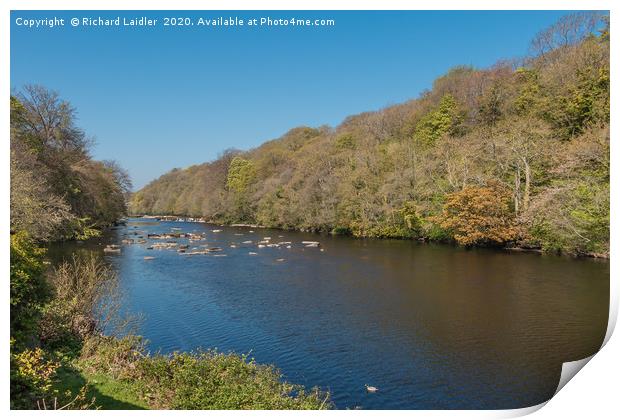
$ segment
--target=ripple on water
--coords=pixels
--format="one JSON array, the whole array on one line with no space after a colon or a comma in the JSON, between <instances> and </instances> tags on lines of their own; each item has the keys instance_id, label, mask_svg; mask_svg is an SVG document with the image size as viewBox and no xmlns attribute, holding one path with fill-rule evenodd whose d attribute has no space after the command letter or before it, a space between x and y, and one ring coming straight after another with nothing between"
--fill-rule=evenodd
<instances>
[{"instance_id":1,"label":"ripple on water","mask_svg":"<svg viewBox=\"0 0 620 420\"><path fill-rule=\"evenodd\" d=\"M362 240L259 229L230 228L175 222L140 226L145 233L170 232L172 228L206 234L206 240L190 244L222 247L227 257L183 256L172 250L148 250L142 245L123 246L122 255L102 256L117 268L125 295L126 309L143 314L145 319L140 331L150 342L151 350L169 351L208 348L251 354L258 362L276 365L290 381L329 390L338 408L516 408L536 404L550 397L557 386L562 362L587 357L599 348L606 330L609 296L609 263L478 250L468 251L445 246L422 245L407 241ZM256 243L265 237L292 242L292 249L257 248ZM76 250L76 244L63 244L49 251L58 258ZM301 246L302 240L318 240L326 251ZM107 243L119 242L124 231L119 229L103 240ZM365 383L379 388L378 393L366 393ZM79 246L101 248L88 242Z\"/></svg>"}]
</instances>

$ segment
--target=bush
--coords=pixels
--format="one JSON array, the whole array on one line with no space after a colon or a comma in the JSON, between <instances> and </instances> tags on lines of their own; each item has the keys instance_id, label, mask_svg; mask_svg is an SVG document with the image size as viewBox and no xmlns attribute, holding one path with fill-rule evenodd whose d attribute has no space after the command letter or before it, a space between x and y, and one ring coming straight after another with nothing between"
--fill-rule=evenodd
<instances>
[{"instance_id":1,"label":"bush","mask_svg":"<svg viewBox=\"0 0 620 420\"><path fill-rule=\"evenodd\" d=\"M120 338L99 335L89 337L83 344L81 355L81 366L91 373L103 373L111 376L116 379L136 379L140 376L136 371L138 364L147 354L144 340L138 336L130 335Z\"/></svg>"},{"instance_id":2,"label":"bush","mask_svg":"<svg viewBox=\"0 0 620 420\"><path fill-rule=\"evenodd\" d=\"M530 210L530 235L545 251L554 252L563 252L573 255L588 255L609 256L609 231L610 225L609 196L609 183L605 182L597 183L582 183L556 186L545 191ZM549 212L553 212L554 217L548 217Z\"/></svg>"},{"instance_id":3,"label":"bush","mask_svg":"<svg viewBox=\"0 0 620 420\"><path fill-rule=\"evenodd\" d=\"M35 337L38 328L37 323L40 317L42 305L50 298L50 290L45 280L42 259L43 249L38 248L28 237L24 232L11 234L10 243L10 305L11 335L16 341L16 345L23 345Z\"/></svg>"},{"instance_id":4,"label":"bush","mask_svg":"<svg viewBox=\"0 0 620 420\"><path fill-rule=\"evenodd\" d=\"M303 387L282 381L282 377L276 369L270 366L256 364L253 360L241 355L233 354L224 354L213 351L199 351L192 353L175 353L171 355L160 355L150 356L146 353L143 339L135 336L127 336L120 339L110 337L100 336L90 338L84 343L80 366L92 374L103 373L117 379L140 384L144 398L153 408L162 409L319 409L332 407L328 394L323 394L317 388L307 392Z\"/></svg>"},{"instance_id":5,"label":"bush","mask_svg":"<svg viewBox=\"0 0 620 420\"><path fill-rule=\"evenodd\" d=\"M476 245L501 245L518 238L519 234L513 213L510 208L510 194L507 189L497 184L490 184L484 187L466 187L459 191L448 195L444 207L442 214L434 219L443 229L449 230L458 244L467 246Z\"/></svg>"},{"instance_id":6,"label":"bush","mask_svg":"<svg viewBox=\"0 0 620 420\"><path fill-rule=\"evenodd\" d=\"M427 222L424 226L424 233L423 237L431 241L438 242L450 242L452 239L451 233L447 230L443 228L439 225L435 223Z\"/></svg>"},{"instance_id":7,"label":"bush","mask_svg":"<svg viewBox=\"0 0 620 420\"><path fill-rule=\"evenodd\" d=\"M111 268L93 255L90 254L82 257L74 257L71 261L63 263L52 272L49 279L53 289L54 299L44 308L40 328L40 338L48 346L53 348L68 347L74 347L93 334L113 330L123 330L127 323L119 315L121 300L119 293L117 275Z\"/></svg>"},{"instance_id":8,"label":"bush","mask_svg":"<svg viewBox=\"0 0 620 420\"><path fill-rule=\"evenodd\" d=\"M336 226L338 227L334 227L330 233L334 235L349 235L351 234L351 230L349 227L343 226Z\"/></svg>"},{"instance_id":9,"label":"bush","mask_svg":"<svg viewBox=\"0 0 620 420\"><path fill-rule=\"evenodd\" d=\"M320 393L316 388L307 393L303 387L282 381L281 375L274 367L257 364L243 355L218 353L214 351L191 353L176 353L170 356L159 356L141 359L141 367L148 393L156 407L178 409L317 409L330 408L329 395Z\"/></svg>"},{"instance_id":10,"label":"bush","mask_svg":"<svg viewBox=\"0 0 620 420\"><path fill-rule=\"evenodd\" d=\"M53 385L58 382L58 374L61 362L41 348L27 349L20 352L15 351L12 340L10 358L10 409L60 409L89 409L94 407L95 399L87 397L88 386L82 386L74 395L70 390L60 393Z\"/></svg>"},{"instance_id":11,"label":"bush","mask_svg":"<svg viewBox=\"0 0 620 420\"><path fill-rule=\"evenodd\" d=\"M43 399L50 396L52 392L52 379L60 365L56 362L49 360L45 352L40 348L36 348L17 352L11 351L10 358L10 374L11 382L10 391L11 409L32 409L36 407L36 401Z\"/></svg>"}]
</instances>

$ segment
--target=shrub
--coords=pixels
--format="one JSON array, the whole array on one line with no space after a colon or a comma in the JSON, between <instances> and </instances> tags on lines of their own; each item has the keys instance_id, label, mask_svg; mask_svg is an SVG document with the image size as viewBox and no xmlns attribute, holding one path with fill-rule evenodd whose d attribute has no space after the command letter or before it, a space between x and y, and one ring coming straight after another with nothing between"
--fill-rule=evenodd
<instances>
[{"instance_id":1,"label":"shrub","mask_svg":"<svg viewBox=\"0 0 620 420\"><path fill-rule=\"evenodd\" d=\"M609 252L609 231L610 225L609 196L609 183L605 182L593 183L579 183L553 186L544 191L529 211L528 218L530 234L545 251L564 252L573 255L581 255L594 254L608 256ZM549 217L549 213L553 213L553 217Z\"/></svg>"},{"instance_id":2,"label":"shrub","mask_svg":"<svg viewBox=\"0 0 620 420\"><path fill-rule=\"evenodd\" d=\"M10 303L11 337L16 338L16 345L21 345L35 336L37 329L37 323L41 313L41 307L50 298L50 290L45 280L42 259L43 249L38 248L28 237L24 232L11 234L10 243Z\"/></svg>"},{"instance_id":3,"label":"shrub","mask_svg":"<svg viewBox=\"0 0 620 420\"><path fill-rule=\"evenodd\" d=\"M103 373L119 380L139 383L142 390L142 396L153 408L164 409L318 409L331 407L328 394L321 393L317 388L307 392L302 386L291 384L282 380L281 374L274 367L258 364L244 356L231 353L224 354L213 351L199 351L191 353L177 353L151 356L146 353L144 340L136 336L126 336L120 339L102 336L94 336L85 341L79 365L91 374Z\"/></svg>"},{"instance_id":4,"label":"shrub","mask_svg":"<svg viewBox=\"0 0 620 420\"><path fill-rule=\"evenodd\" d=\"M347 134L343 134L339 136L335 139L335 147L338 149L347 149L352 150L356 148L356 141L352 134L348 133Z\"/></svg>"},{"instance_id":5,"label":"shrub","mask_svg":"<svg viewBox=\"0 0 620 420\"><path fill-rule=\"evenodd\" d=\"M89 337L83 344L81 355L81 366L91 373L103 373L111 376L116 379L122 379L137 378L139 375L136 371L139 361L147 355L144 341L140 336L128 335L122 338L118 338L107 336L98 335Z\"/></svg>"},{"instance_id":6,"label":"shrub","mask_svg":"<svg viewBox=\"0 0 620 420\"><path fill-rule=\"evenodd\" d=\"M52 392L52 379L55 374L59 364L48 359L47 354L40 348L36 348L17 352L11 351L10 358L10 376L11 382L10 391L11 409L32 409L36 407L36 401L43 399L50 396Z\"/></svg>"},{"instance_id":7,"label":"shrub","mask_svg":"<svg viewBox=\"0 0 620 420\"><path fill-rule=\"evenodd\" d=\"M336 226L338 227L334 227L330 233L334 235L349 235L351 234L351 230L349 227L343 226Z\"/></svg>"},{"instance_id":8,"label":"shrub","mask_svg":"<svg viewBox=\"0 0 620 420\"><path fill-rule=\"evenodd\" d=\"M501 245L516 239L519 235L519 231L516 225L513 213L510 208L510 194L507 189L497 184L490 184L484 187L466 187L459 191L448 195L442 213L439 217L434 218L442 228L451 232L454 239L461 245L469 246L474 245Z\"/></svg>"},{"instance_id":9,"label":"shrub","mask_svg":"<svg viewBox=\"0 0 620 420\"><path fill-rule=\"evenodd\" d=\"M53 289L54 298L44 309L40 327L40 338L49 346L54 348L63 347L74 347L91 335L104 332L123 332L129 320L120 317L119 312L121 301L117 275L113 269L91 254L80 257L75 257L71 260L62 264L53 271L50 276L50 282Z\"/></svg>"},{"instance_id":10,"label":"shrub","mask_svg":"<svg viewBox=\"0 0 620 420\"><path fill-rule=\"evenodd\" d=\"M330 408L329 395L323 394L316 389L308 392L301 386L282 381L282 375L272 366L260 365L243 355L218 353L214 351L201 351L193 353L176 353L170 356L159 356L141 359L141 368L148 392L155 406L159 408L186 409L317 409Z\"/></svg>"}]
</instances>

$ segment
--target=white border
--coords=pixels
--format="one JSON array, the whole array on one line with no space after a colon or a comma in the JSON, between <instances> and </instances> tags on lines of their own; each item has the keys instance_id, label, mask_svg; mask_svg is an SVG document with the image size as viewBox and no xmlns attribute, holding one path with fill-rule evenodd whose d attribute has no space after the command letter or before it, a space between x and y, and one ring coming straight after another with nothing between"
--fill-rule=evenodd
<instances>
[{"instance_id":1,"label":"white border","mask_svg":"<svg viewBox=\"0 0 620 420\"><path fill-rule=\"evenodd\" d=\"M8 198L9 194L9 100L10 91L9 62L10 10L252 10L432 10L611 10L612 30L612 45L611 74L615 76L617 68L617 37L615 33L615 11L618 1L550 0L509 0L498 2L479 0L447 0L423 1L383 0L374 2L366 0L303 0L292 3L280 0L215 2L191 0L106 0L81 1L73 0L2 0L0 4L1 13L0 52L0 97L7 98L0 102L0 119L3 135L1 175L3 180L1 186L5 199L0 211L4 222L0 229L0 240L2 244L2 267L7 279L9 270L9 234L8 230L9 210ZM354 416L360 418L388 417L393 418L500 418L524 415L536 411L543 406L549 406L534 415L538 418L557 418L582 419L586 416L597 418L613 418L618 415L617 393L618 375L620 371L618 360L620 345L617 337L610 340L618 315L618 271L616 261L611 259L611 288L610 321L603 351L592 359L575 380L569 382L564 389L547 403L539 406L517 410L475 411L386 411L288 412L247 411L242 413L233 411L201 412L132 412L132 416L139 418L202 417L206 415L217 418L232 418L241 415L254 419L277 418L306 418L318 416L329 418ZM9 335L9 306L5 304L2 308L4 334L0 341L0 350L4 355L2 367L2 399L4 410L8 411L9 403L8 367ZM615 215L618 209L618 152L615 144L618 140L615 130L618 120L612 111L611 167L611 214ZM104 411L100 412L46 412L11 412L11 416L19 418L42 415L56 417L93 416L111 418L125 412ZM611 233L611 250L618 249L618 227L612 220ZM617 110L618 89L614 79L612 83L612 110ZM8 278L2 289L3 302L8 302Z\"/></svg>"}]
</instances>

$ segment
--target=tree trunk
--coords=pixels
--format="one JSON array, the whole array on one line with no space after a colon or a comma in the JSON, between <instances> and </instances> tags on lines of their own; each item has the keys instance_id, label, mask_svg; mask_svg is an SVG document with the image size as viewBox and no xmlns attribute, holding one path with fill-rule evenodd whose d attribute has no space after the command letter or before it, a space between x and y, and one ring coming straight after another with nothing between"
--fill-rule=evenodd
<instances>
[{"instance_id":1,"label":"tree trunk","mask_svg":"<svg viewBox=\"0 0 620 420\"><path fill-rule=\"evenodd\" d=\"M528 162L527 159L523 159L524 164L525 176L525 183L523 201L523 210L525 211L528 209L530 196L531 176L531 170Z\"/></svg>"},{"instance_id":2,"label":"tree trunk","mask_svg":"<svg viewBox=\"0 0 620 420\"><path fill-rule=\"evenodd\" d=\"M521 178L520 169L519 165L516 165L516 171L514 181L515 181L514 192L513 191L514 202L515 214L518 214L520 209L520 184Z\"/></svg>"}]
</instances>

